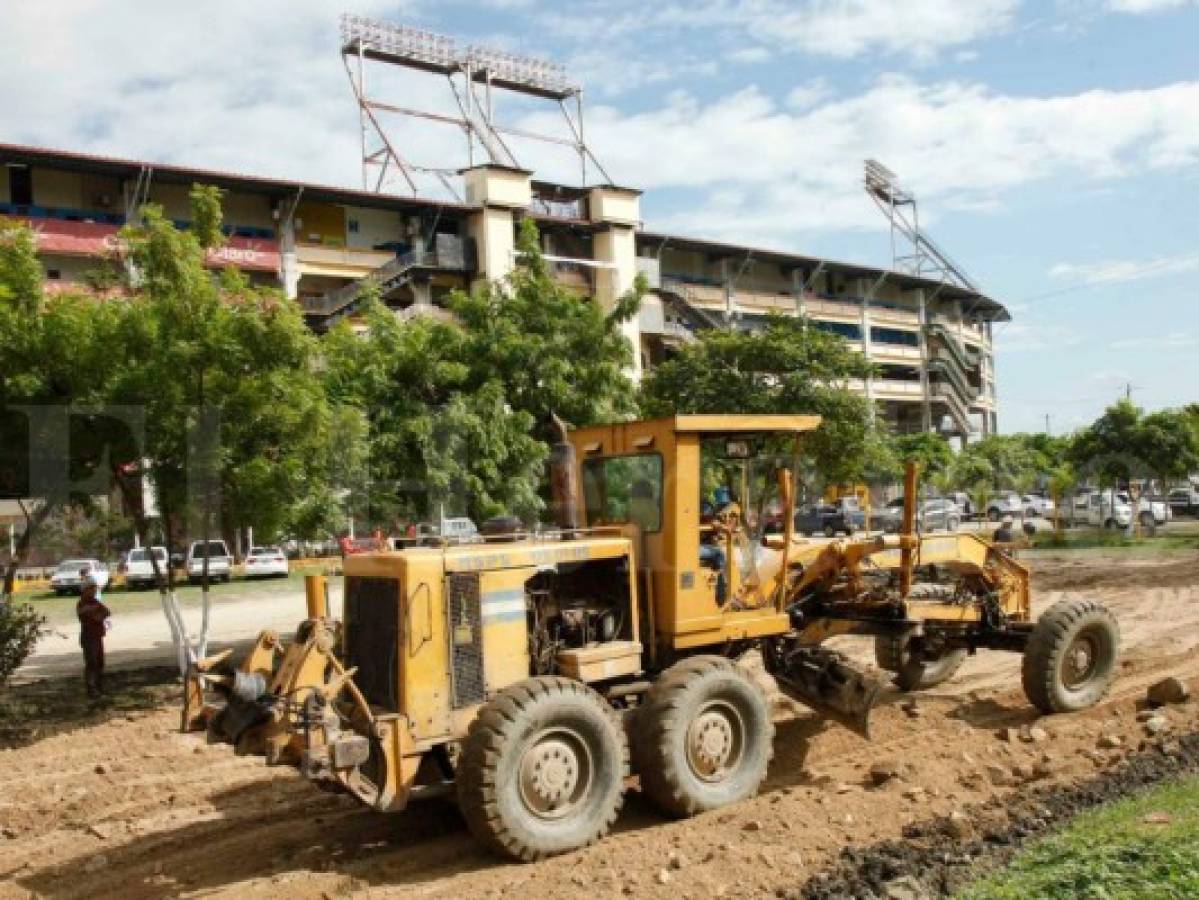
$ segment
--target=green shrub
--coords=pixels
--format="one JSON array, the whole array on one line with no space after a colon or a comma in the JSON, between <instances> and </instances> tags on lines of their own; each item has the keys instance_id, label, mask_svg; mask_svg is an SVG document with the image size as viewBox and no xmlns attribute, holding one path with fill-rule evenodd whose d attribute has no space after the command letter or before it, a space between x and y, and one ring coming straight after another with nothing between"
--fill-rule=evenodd
<instances>
[{"instance_id":1,"label":"green shrub","mask_svg":"<svg viewBox=\"0 0 1199 900\"><path fill-rule=\"evenodd\" d=\"M0 599L0 685L4 684L13 673L19 668L32 652L37 642L45 631L45 618L30 605Z\"/></svg>"}]
</instances>

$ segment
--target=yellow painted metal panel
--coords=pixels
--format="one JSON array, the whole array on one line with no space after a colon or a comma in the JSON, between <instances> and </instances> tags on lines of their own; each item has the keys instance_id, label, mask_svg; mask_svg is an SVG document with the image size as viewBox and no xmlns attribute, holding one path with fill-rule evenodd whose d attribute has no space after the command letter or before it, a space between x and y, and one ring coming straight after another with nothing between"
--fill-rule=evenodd
<instances>
[{"instance_id":1,"label":"yellow painted metal panel","mask_svg":"<svg viewBox=\"0 0 1199 900\"><path fill-rule=\"evenodd\" d=\"M486 695L490 697L505 687L528 678L530 673L525 590L525 582L536 574L536 566L485 572L481 576L484 682Z\"/></svg>"}]
</instances>

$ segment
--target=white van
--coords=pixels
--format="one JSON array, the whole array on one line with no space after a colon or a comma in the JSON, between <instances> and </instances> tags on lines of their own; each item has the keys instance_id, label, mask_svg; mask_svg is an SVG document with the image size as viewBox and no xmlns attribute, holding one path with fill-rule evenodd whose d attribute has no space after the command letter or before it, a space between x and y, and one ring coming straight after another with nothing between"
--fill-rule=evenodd
<instances>
[{"instance_id":1,"label":"white van","mask_svg":"<svg viewBox=\"0 0 1199 900\"><path fill-rule=\"evenodd\" d=\"M169 564L169 555L166 547L157 546L150 548L134 548L127 551L120 564L118 571L124 575L126 588L153 587L156 582L153 561L157 562L158 570L165 577Z\"/></svg>"},{"instance_id":2,"label":"white van","mask_svg":"<svg viewBox=\"0 0 1199 900\"><path fill-rule=\"evenodd\" d=\"M219 539L207 541L208 575L210 581L230 581L233 561L224 541ZM202 581L204 569L205 541L193 541L189 547L186 562L186 571L189 582L198 583Z\"/></svg>"}]
</instances>

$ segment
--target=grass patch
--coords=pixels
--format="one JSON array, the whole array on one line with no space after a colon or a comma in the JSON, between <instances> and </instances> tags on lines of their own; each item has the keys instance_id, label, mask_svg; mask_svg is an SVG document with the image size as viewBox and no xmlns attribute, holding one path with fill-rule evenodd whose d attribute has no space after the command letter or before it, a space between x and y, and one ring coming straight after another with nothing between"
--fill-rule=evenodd
<instances>
[{"instance_id":1,"label":"grass patch","mask_svg":"<svg viewBox=\"0 0 1199 900\"><path fill-rule=\"evenodd\" d=\"M1199 896L1199 778L1193 778L1160 786L1148 792L1081 815L1059 833L1035 842L1018 854L1009 866L958 895L966 900L1026 900L1034 898L1183 898Z\"/></svg>"},{"instance_id":2,"label":"grass patch","mask_svg":"<svg viewBox=\"0 0 1199 900\"><path fill-rule=\"evenodd\" d=\"M245 580L235 580L227 584L221 583L212 585L210 591L213 604L243 600L249 597L271 594L294 593L297 597L298 609L303 607L303 576L293 571L286 579L280 578ZM113 589L104 591L102 599L115 614L161 609L161 602L157 588L137 590ZM63 627L76 621L75 608L79 597L72 595L61 597L51 594L33 595L25 599L46 618L51 626ZM183 584L177 586L176 593L182 605L200 604L201 587Z\"/></svg>"}]
</instances>

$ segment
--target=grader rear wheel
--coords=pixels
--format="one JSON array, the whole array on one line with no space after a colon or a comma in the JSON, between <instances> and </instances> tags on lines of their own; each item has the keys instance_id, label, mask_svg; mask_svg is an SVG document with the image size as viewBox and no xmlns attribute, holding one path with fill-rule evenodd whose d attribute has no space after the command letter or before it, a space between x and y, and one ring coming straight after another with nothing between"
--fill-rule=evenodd
<instances>
[{"instance_id":1,"label":"grader rear wheel","mask_svg":"<svg viewBox=\"0 0 1199 900\"><path fill-rule=\"evenodd\" d=\"M628 748L623 727L608 703L588 686L565 678L539 677L506 688L480 711L465 738L456 773L460 809L472 833L495 853L528 862L585 846L607 834L623 802L624 779L628 773Z\"/></svg>"},{"instance_id":2,"label":"grader rear wheel","mask_svg":"<svg viewBox=\"0 0 1199 900\"><path fill-rule=\"evenodd\" d=\"M636 765L644 792L663 811L678 817L690 816L739 801L755 794L763 779L773 751L774 726L763 687L724 657L696 656L676 664L653 685L637 714Z\"/></svg>"},{"instance_id":3,"label":"grader rear wheel","mask_svg":"<svg viewBox=\"0 0 1199 900\"><path fill-rule=\"evenodd\" d=\"M1073 712L1091 707L1105 695L1116 673L1118 657L1119 629L1116 620L1108 610L1097 602L1088 600L1063 600L1051 607L1037 621L1024 652L1022 671L1023 685L1027 698L1044 713Z\"/></svg>"}]
</instances>

